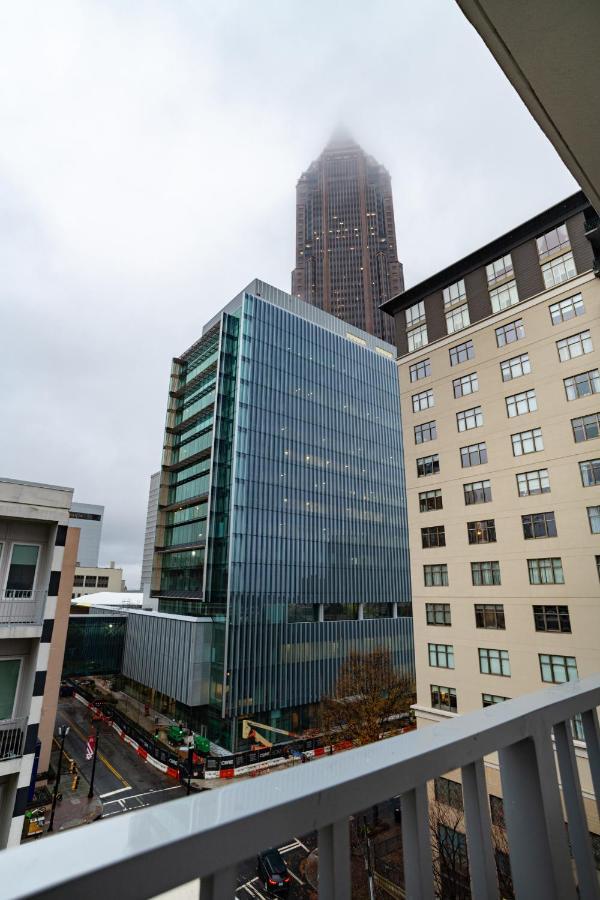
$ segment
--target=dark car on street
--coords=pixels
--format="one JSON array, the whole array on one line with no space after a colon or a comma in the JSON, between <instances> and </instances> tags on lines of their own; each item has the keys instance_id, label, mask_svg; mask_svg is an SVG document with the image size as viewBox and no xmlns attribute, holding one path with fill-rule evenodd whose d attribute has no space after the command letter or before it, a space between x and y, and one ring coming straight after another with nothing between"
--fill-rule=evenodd
<instances>
[{"instance_id":1,"label":"dark car on street","mask_svg":"<svg viewBox=\"0 0 600 900\"><path fill-rule=\"evenodd\" d=\"M265 890L269 893L277 897L287 898L289 895L290 883L291 879L284 861L277 849L270 849L261 853L257 858L257 874Z\"/></svg>"}]
</instances>

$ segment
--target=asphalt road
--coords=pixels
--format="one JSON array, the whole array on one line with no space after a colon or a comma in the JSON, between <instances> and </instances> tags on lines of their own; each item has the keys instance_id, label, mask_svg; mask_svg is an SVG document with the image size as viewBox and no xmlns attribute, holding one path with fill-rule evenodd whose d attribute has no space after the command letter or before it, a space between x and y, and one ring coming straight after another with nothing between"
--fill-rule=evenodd
<instances>
[{"instance_id":1,"label":"asphalt road","mask_svg":"<svg viewBox=\"0 0 600 900\"><path fill-rule=\"evenodd\" d=\"M103 806L103 818L163 802L180 797L186 796L186 789L141 759L130 746L121 741L116 732L105 723L101 723L94 785L94 793L101 798ZM88 708L73 698L60 698L57 714L57 725L69 725L70 731L65 741L65 752L76 761L80 773L89 781L91 777L92 762L85 759L85 747L88 739L95 731Z\"/></svg>"},{"instance_id":2,"label":"asphalt road","mask_svg":"<svg viewBox=\"0 0 600 900\"><path fill-rule=\"evenodd\" d=\"M302 863L306 858L311 850L315 848L317 843L317 835L313 834L299 838L293 838L278 848L285 862L291 878L289 900L307 900L315 894L305 880ZM256 859L247 861L238 867L238 884L235 895L235 900L248 900L252 898L256 900L272 900L273 895L266 892L263 885L256 876Z\"/></svg>"}]
</instances>

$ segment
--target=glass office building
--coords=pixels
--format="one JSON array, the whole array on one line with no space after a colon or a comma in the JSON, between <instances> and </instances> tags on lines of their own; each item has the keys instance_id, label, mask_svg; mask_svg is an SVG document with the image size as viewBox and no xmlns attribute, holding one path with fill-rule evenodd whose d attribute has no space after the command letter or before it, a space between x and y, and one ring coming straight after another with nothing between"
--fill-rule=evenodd
<instances>
[{"instance_id":1,"label":"glass office building","mask_svg":"<svg viewBox=\"0 0 600 900\"><path fill-rule=\"evenodd\" d=\"M397 664L413 672L412 622L406 508L399 404L394 347L261 282L254 281L205 327L202 338L173 363L165 437L152 587L159 611L212 618L210 705L195 712L214 740L233 749L240 745L239 719L246 717L297 732L314 723L314 707L333 684L341 662L352 649L389 648Z\"/></svg>"}]
</instances>

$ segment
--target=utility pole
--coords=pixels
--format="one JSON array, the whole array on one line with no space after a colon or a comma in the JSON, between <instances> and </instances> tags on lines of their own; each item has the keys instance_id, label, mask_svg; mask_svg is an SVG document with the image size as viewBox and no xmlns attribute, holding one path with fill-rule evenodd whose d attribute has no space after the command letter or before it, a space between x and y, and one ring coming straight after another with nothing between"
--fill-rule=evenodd
<instances>
[{"instance_id":1,"label":"utility pole","mask_svg":"<svg viewBox=\"0 0 600 900\"><path fill-rule=\"evenodd\" d=\"M363 815L365 846L364 844L365 866L367 874L369 893L370 900L376 900L375 889L374 876L371 861L371 848L368 833L367 817Z\"/></svg>"},{"instance_id":2,"label":"utility pole","mask_svg":"<svg viewBox=\"0 0 600 900\"><path fill-rule=\"evenodd\" d=\"M89 791L88 794L88 799L93 799L93 791L94 781L96 766L96 762L98 749L99 727L99 722L100 721L96 720L95 725L95 738L94 747L92 768Z\"/></svg>"},{"instance_id":3,"label":"utility pole","mask_svg":"<svg viewBox=\"0 0 600 900\"><path fill-rule=\"evenodd\" d=\"M65 739L71 729L66 725L62 725L58 727L58 734L61 739L56 777L53 795L50 820L48 830L48 832L52 832L53 828L56 804L61 775L62 761Z\"/></svg>"}]
</instances>

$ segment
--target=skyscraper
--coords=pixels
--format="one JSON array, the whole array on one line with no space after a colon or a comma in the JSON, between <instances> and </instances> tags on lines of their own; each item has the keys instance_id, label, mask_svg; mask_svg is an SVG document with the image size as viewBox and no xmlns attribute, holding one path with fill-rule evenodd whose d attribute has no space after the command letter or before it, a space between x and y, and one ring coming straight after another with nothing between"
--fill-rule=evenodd
<instances>
[{"instance_id":1,"label":"skyscraper","mask_svg":"<svg viewBox=\"0 0 600 900\"><path fill-rule=\"evenodd\" d=\"M297 185L296 218L296 267L292 274L292 295L390 343L394 342L393 320L380 310L380 305L403 291L403 272L397 254L391 179L386 169L368 154L344 131L337 130L319 158L303 173Z\"/></svg>"}]
</instances>

